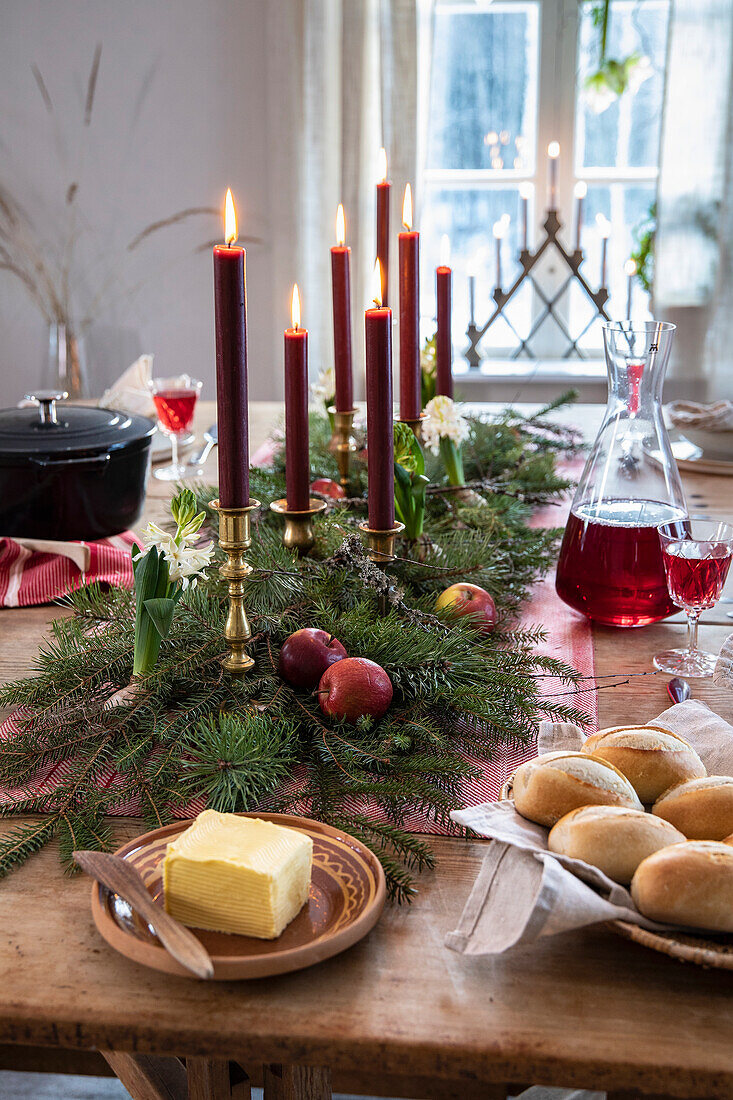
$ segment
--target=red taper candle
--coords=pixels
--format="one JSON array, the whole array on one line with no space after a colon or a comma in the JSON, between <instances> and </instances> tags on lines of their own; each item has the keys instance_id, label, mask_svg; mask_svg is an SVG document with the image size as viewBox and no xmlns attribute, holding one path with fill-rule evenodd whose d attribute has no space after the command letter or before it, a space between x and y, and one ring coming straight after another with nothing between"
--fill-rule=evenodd
<instances>
[{"instance_id":1,"label":"red taper candle","mask_svg":"<svg viewBox=\"0 0 733 1100\"><path fill-rule=\"evenodd\" d=\"M453 398L452 353L452 271L448 263L448 238L444 236L441 242L441 262L436 271L437 334L436 339L436 393Z\"/></svg>"},{"instance_id":2,"label":"red taper candle","mask_svg":"<svg viewBox=\"0 0 733 1100\"><path fill-rule=\"evenodd\" d=\"M248 383L247 370L246 296L245 249L234 245L237 238L236 216L231 191L227 190L225 209L225 245L218 245L213 248L217 393L219 500L223 508L245 508L249 502Z\"/></svg>"},{"instance_id":3,"label":"red taper candle","mask_svg":"<svg viewBox=\"0 0 733 1100\"><path fill-rule=\"evenodd\" d=\"M376 223L377 257L380 265L382 285L381 290L381 302L383 307L387 307L388 303L389 279L389 252L391 183L388 179L386 151L382 147L379 157L379 171L380 177L376 190Z\"/></svg>"},{"instance_id":4,"label":"red taper candle","mask_svg":"<svg viewBox=\"0 0 733 1100\"><path fill-rule=\"evenodd\" d=\"M417 420L422 412L419 336L419 233L412 229L412 198L409 182L406 187L403 205L403 224L406 230L399 234L399 307L400 329L400 419L405 420Z\"/></svg>"},{"instance_id":5,"label":"red taper candle","mask_svg":"<svg viewBox=\"0 0 733 1100\"><path fill-rule=\"evenodd\" d=\"M338 412L350 412L353 408L352 326L351 321L351 298L350 275L351 249L345 245L345 223L343 206L339 203L336 224L337 245L331 248L334 353L335 377L335 407Z\"/></svg>"},{"instance_id":6,"label":"red taper candle","mask_svg":"<svg viewBox=\"0 0 733 1100\"><path fill-rule=\"evenodd\" d=\"M381 288L383 279L378 259L375 265L374 308L365 311L367 427L368 515L369 528L382 531L391 530L394 526L394 457L391 331L392 325L392 310L381 306Z\"/></svg>"},{"instance_id":7,"label":"red taper candle","mask_svg":"<svg viewBox=\"0 0 733 1100\"><path fill-rule=\"evenodd\" d=\"M308 509L310 476L309 456L308 403L308 331L300 327L300 300L298 288L296 283L293 288L291 311L293 327L284 331L285 392L286 496L288 511L303 511Z\"/></svg>"}]
</instances>

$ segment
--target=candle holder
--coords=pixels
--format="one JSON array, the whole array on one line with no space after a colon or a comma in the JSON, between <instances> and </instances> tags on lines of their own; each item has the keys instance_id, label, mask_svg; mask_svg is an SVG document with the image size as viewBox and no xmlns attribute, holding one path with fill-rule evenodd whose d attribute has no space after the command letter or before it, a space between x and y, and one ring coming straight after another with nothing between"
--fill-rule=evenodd
<instances>
[{"instance_id":1,"label":"candle holder","mask_svg":"<svg viewBox=\"0 0 733 1100\"><path fill-rule=\"evenodd\" d=\"M393 528L385 530L369 528L368 520L359 524L359 529L363 536L367 546L369 559L376 565L385 566L395 558L394 549L395 539L404 529L404 524L395 520ZM380 616L385 616L388 610L387 593L379 593L378 600L379 612Z\"/></svg>"},{"instance_id":2,"label":"candle holder","mask_svg":"<svg viewBox=\"0 0 733 1100\"><path fill-rule=\"evenodd\" d=\"M418 442L422 443L422 429L423 425L429 418L429 414L422 412L418 418L398 418L398 422L406 424L410 427L418 440Z\"/></svg>"},{"instance_id":3,"label":"candle holder","mask_svg":"<svg viewBox=\"0 0 733 1100\"><path fill-rule=\"evenodd\" d=\"M211 507L219 514L219 543L227 556L227 560L220 568L220 575L228 582L229 598L229 609L223 633L230 653L222 660L223 667L232 675L243 675L253 667L254 661L244 648L252 635L244 604L245 582L253 569L245 559L244 554L251 544L251 512L260 506L260 502L251 497L248 506L240 508L223 508L218 500L211 501Z\"/></svg>"},{"instance_id":4,"label":"candle holder","mask_svg":"<svg viewBox=\"0 0 733 1100\"><path fill-rule=\"evenodd\" d=\"M309 498L309 508L305 510L292 510L288 509L286 497L270 504L271 511L284 518L285 524L282 543L286 548L297 551L300 556L306 555L314 544L315 540L312 521L315 516L325 511L327 506L326 502L313 497Z\"/></svg>"},{"instance_id":5,"label":"candle holder","mask_svg":"<svg viewBox=\"0 0 733 1100\"><path fill-rule=\"evenodd\" d=\"M346 412L338 411L332 406L328 408L328 414L333 416L334 424L334 430L329 445L329 450L335 453L338 465L340 485L346 491L349 481L350 458L358 449L357 443L353 435L353 422L357 409L352 409Z\"/></svg>"},{"instance_id":6,"label":"candle holder","mask_svg":"<svg viewBox=\"0 0 733 1100\"><path fill-rule=\"evenodd\" d=\"M524 245L517 257L522 270L508 289L494 287L491 296L495 307L482 327L477 325L472 317L466 332L469 343L464 355L473 374L480 370L481 358L478 345L490 327L502 316L517 342L508 359L516 360L523 356L531 360L537 358L531 347L532 339L542 325L551 323L566 343L562 358L586 358L586 353L580 346L580 342L596 320L610 320L606 305L610 294L604 284L594 290L580 269L586 256L581 248L566 249L558 235L563 226L556 208L549 207L543 227L545 237L533 253ZM540 303L540 307L526 336L520 335L505 309L527 281L533 286ZM562 315L560 301L574 283L579 286L592 307L591 317L577 334L571 332ZM556 253L567 274L551 290L543 287L538 277L542 270L536 266L547 251Z\"/></svg>"}]
</instances>

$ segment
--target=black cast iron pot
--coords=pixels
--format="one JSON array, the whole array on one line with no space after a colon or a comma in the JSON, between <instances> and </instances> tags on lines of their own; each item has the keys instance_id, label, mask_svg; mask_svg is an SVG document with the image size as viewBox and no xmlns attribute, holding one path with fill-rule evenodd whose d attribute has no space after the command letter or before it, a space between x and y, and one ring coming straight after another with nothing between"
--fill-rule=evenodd
<instances>
[{"instance_id":1,"label":"black cast iron pot","mask_svg":"<svg viewBox=\"0 0 733 1100\"><path fill-rule=\"evenodd\" d=\"M133 525L142 513L155 423L145 417L107 409L55 403L68 395L51 391L38 391L25 397L38 403L35 407L0 409L0 537L5 536L67 540L95 540L120 533Z\"/></svg>"}]
</instances>

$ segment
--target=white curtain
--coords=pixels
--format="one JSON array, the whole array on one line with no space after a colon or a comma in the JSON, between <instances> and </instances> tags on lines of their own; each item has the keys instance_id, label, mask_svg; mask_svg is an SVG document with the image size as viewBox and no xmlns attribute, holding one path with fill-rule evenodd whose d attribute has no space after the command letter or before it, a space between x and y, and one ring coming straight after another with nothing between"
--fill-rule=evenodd
<instances>
[{"instance_id":1,"label":"white curtain","mask_svg":"<svg viewBox=\"0 0 733 1100\"><path fill-rule=\"evenodd\" d=\"M418 180L418 37L426 15L425 0L279 0L268 5L268 124L271 136L271 189L280 213L269 239L275 241L273 258L274 302L281 303L283 328L288 320L291 283L299 282L303 306L303 322L309 329L311 378L333 362L331 319L330 245L334 242L336 208L343 201L347 222L347 243L352 247L352 297L354 332L356 397L363 393L363 310L368 303L375 253L375 185L379 147L385 146L393 185L391 218L394 256L404 184ZM281 355L279 339L272 352ZM396 278L395 263L391 263L391 278Z\"/></svg>"},{"instance_id":2,"label":"white curtain","mask_svg":"<svg viewBox=\"0 0 733 1100\"><path fill-rule=\"evenodd\" d=\"M660 167L654 291L656 317L676 321L675 354L670 374L678 392L687 389L689 396L733 396L733 286L730 255L733 238L733 221L730 208L731 174L731 82L733 51L733 5L730 0L674 0L672 6Z\"/></svg>"}]
</instances>

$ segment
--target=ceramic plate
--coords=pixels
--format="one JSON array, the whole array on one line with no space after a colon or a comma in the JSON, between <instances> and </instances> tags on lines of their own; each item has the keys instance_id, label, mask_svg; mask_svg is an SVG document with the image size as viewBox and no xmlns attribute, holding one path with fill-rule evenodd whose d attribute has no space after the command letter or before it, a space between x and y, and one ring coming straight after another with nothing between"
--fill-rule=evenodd
<instances>
[{"instance_id":1,"label":"ceramic plate","mask_svg":"<svg viewBox=\"0 0 733 1100\"><path fill-rule=\"evenodd\" d=\"M277 940L263 940L237 935L192 929L212 956L215 980L258 978L302 969L339 953L363 938L375 926L384 906L386 895L385 875L377 858L359 841L330 826L309 819L287 815L262 813L240 815L258 817L307 833L313 840L313 867L309 901ZM120 897L95 882L92 891L92 913L98 931L115 950L135 961L161 971L187 977L193 977L162 946L150 926ZM116 854L130 861L142 875L155 902L163 907L162 864L167 844L189 826L192 821L181 821L138 837L118 849Z\"/></svg>"}]
</instances>

